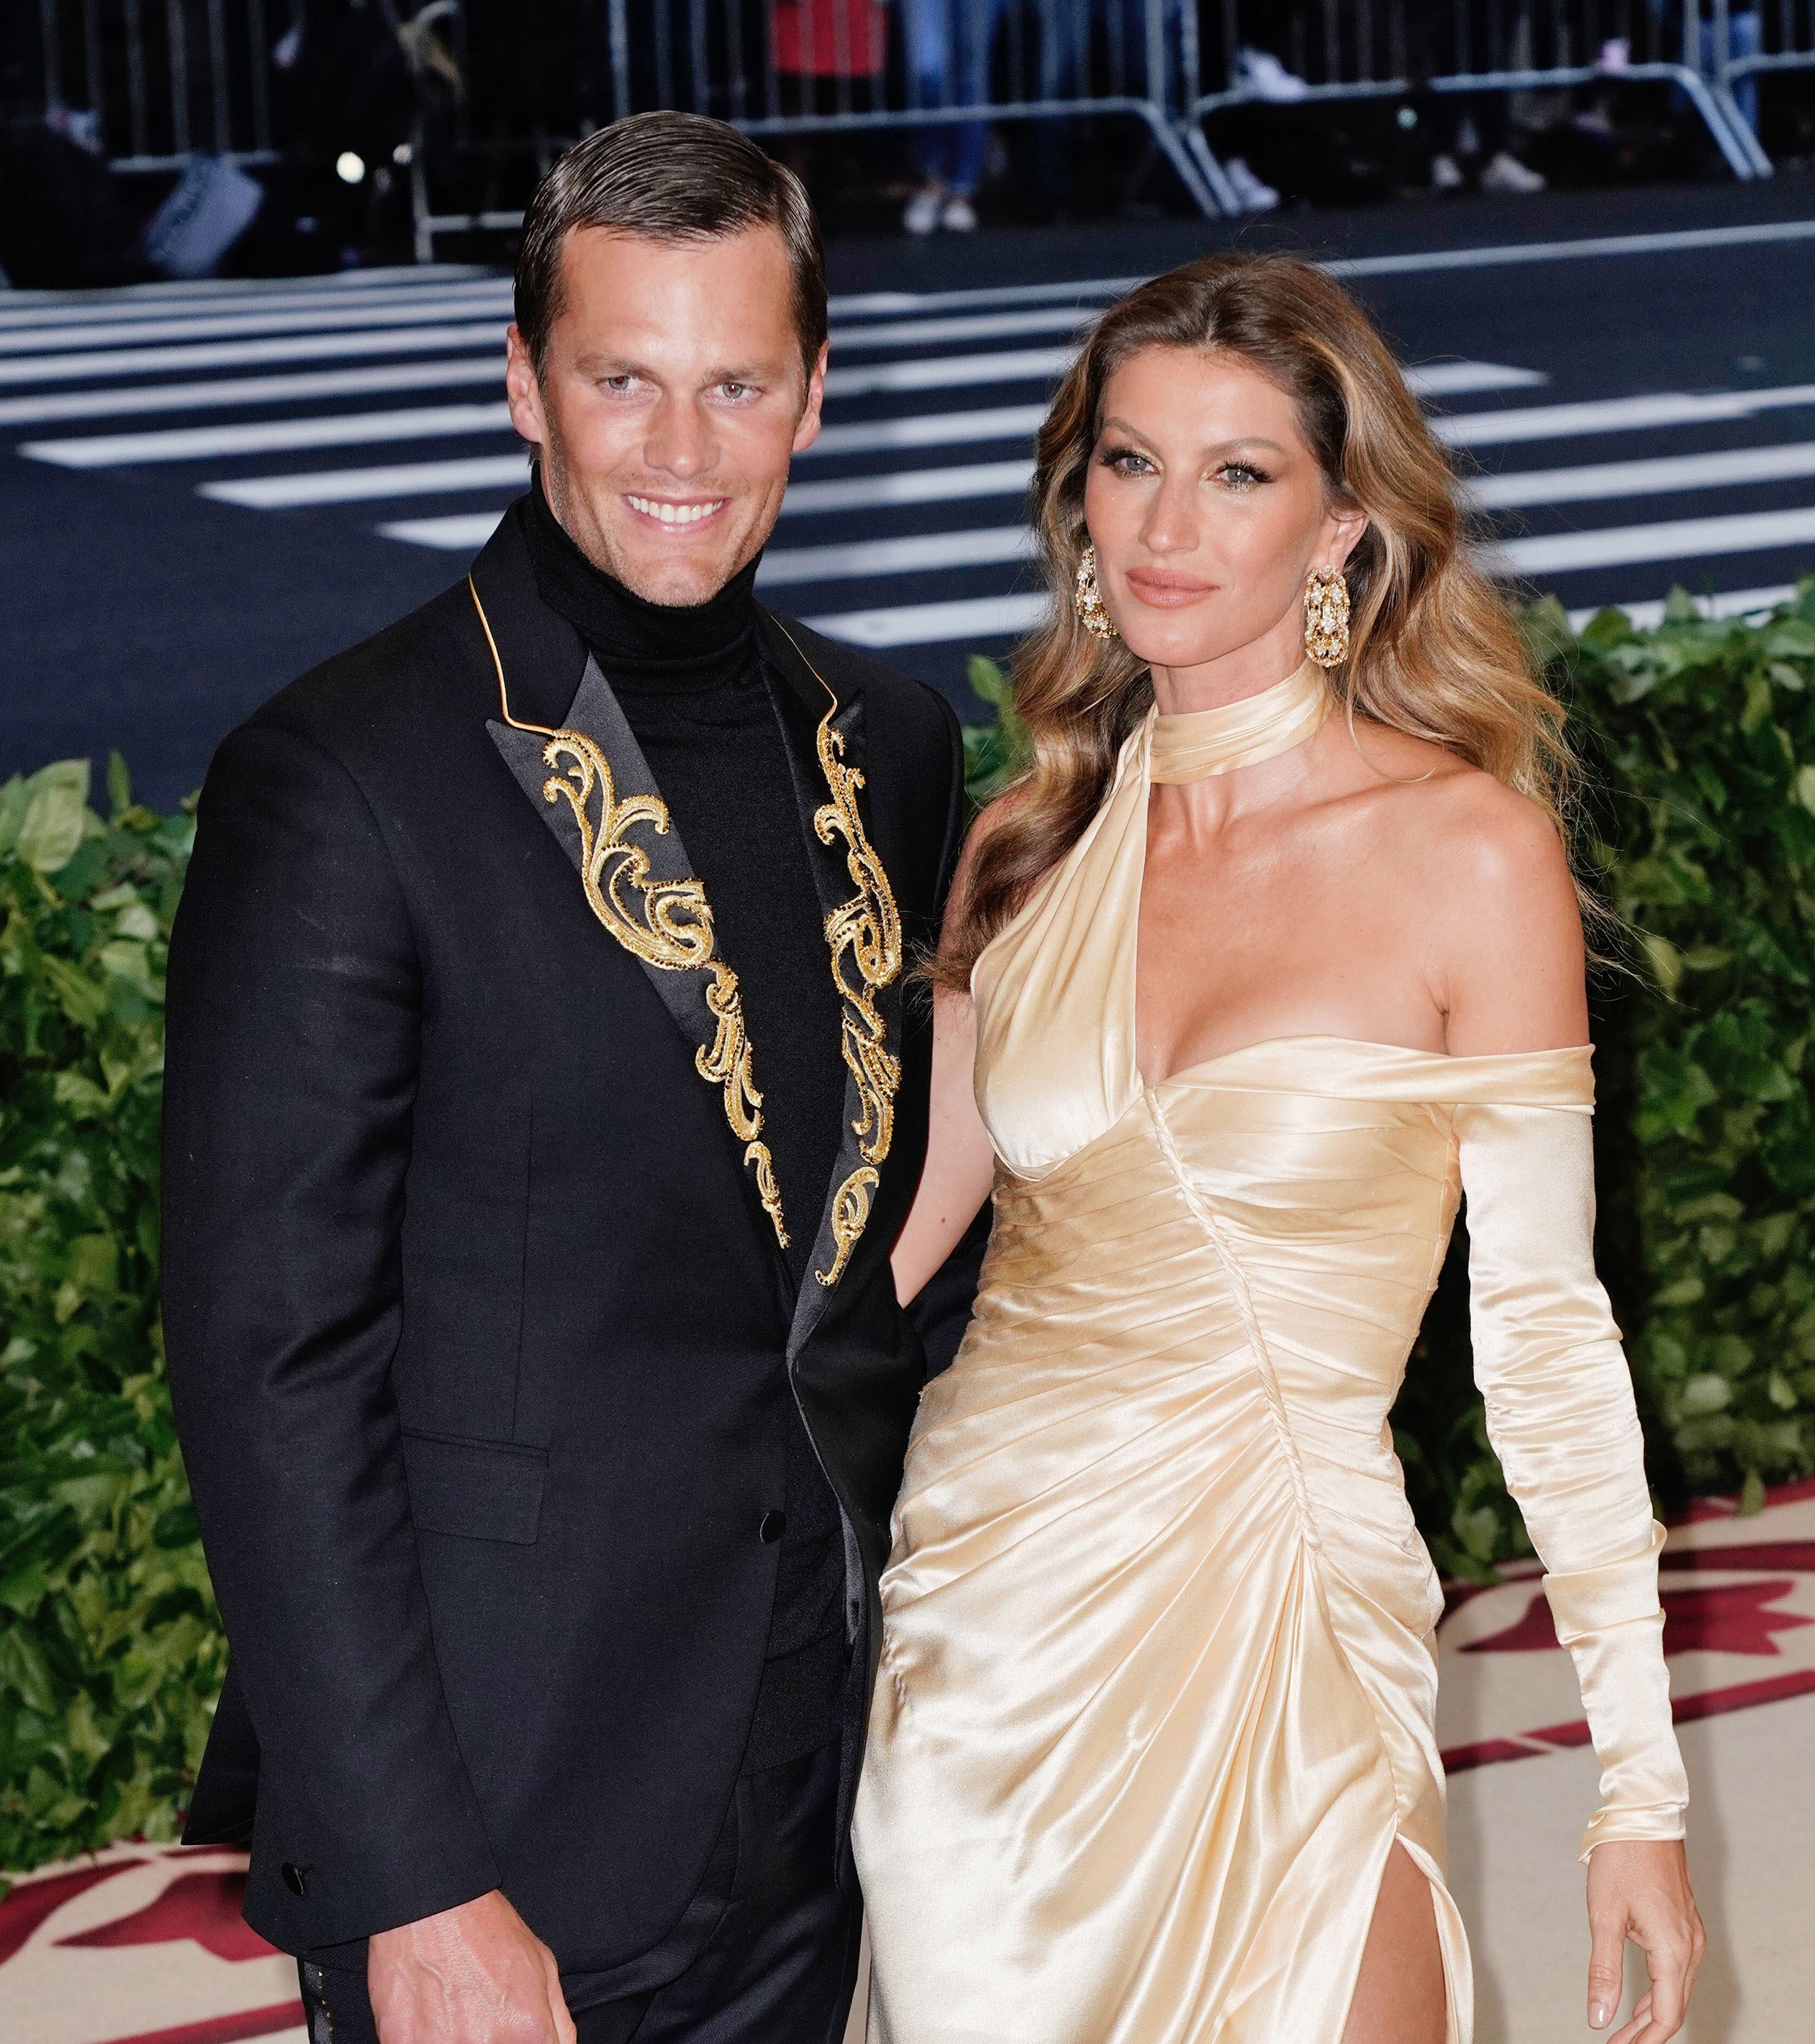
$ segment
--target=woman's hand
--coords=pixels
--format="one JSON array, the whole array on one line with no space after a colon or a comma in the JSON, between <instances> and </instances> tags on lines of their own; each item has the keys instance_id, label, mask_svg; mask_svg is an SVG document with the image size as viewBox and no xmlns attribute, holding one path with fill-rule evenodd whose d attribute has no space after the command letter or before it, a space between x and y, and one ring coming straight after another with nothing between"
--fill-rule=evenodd
<instances>
[{"instance_id":1,"label":"woman's hand","mask_svg":"<svg viewBox=\"0 0 1815 2044\"><path fill-rule=\"evenodd\" d=\"M1588 1982L1589 2023L1597 2031L1613 2019L1622 1996L1624 1946L1629 1937L1645 1952L1652 1984L1636 2004L1632 2019L1606 2044L1665 2044L1681 2027L1707 1938L1691 1890L1684 1847L1680 1841L1612 1841L1595 1846L1590 1857L1586 1885L1592 1945Z\"/></svg>"}]
</instances>

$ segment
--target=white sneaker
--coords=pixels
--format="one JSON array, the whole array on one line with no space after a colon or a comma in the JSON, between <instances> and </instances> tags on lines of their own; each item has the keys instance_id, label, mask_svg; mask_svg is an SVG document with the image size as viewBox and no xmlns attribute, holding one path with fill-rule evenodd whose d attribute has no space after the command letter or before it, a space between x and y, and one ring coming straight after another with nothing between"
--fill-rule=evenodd
<instances>
[{"instance_id":1,"label":"white sneaker","mask_svg":"<svg viewBox=\"0 0 1815 2044\"><path fill-rule=\"evenodd\" d=\"M1480 181L1482 189L1489 192L1521 195L1532 195L1548 190L1548 180L1504 150L1496 154L1482 171Z\"/></svg>"},{"instance_id":2,"label":"white sneaker","mask_svg":"<svg viewBox=\"0 0 1815 2044\"><path fill-rule=\"evenodd\" d=\"M946 200L939 214L939 225L946 232L961 234L975 233L979 223L972 201L966 195L954 194Z\"/></svg>"},{"instance_id":3,"label":"white sneaker","mask_svg":"<svg viewBox=\"0 0 1815 2044\"><path fill-rule=\"evenodd\" d=\"M944 195L936 185L917 190L909 199L903 212L902 224L906 232L918 239L929 236L939 224Z\"/></svg>"},{"instance_id":4,"label":"white sneaker","mask_svg":"<svg viewBox=\"0 0 1815 2044\"><path fill-rule=\"evenodd\" d=\"M1432 158L1430 171L1431 189L1440 194L1454 193L1462 189L1465 181L1463 172L1455 156L1449 152L1440 152Z\"/></svg>"},{"instance_id":5,"label":"white sneaker","mask_svg":"<svg viewBox=\"0 0 1815 2044\"><path fill-rule=\"evenodd\" d=\"M1244 213L1257 213L1270 211L1279 205L1282 194L1254 173L1244 159L1228 159L1222 166Z\"/></svg>"},{"instance_id":6,"label":"white sneaker","mask_svg":"<svg viewBox=\"0 0 1815 2044\"><path fill-rule=\"evenodd\" d=\"M1294 103L1308 98L1310 89L1305 80L1290 72L1279 58L1270 52L1245 47L1236 51L1234 67L1237 86L1271 103Z\"/></svg>"}]
</instances>

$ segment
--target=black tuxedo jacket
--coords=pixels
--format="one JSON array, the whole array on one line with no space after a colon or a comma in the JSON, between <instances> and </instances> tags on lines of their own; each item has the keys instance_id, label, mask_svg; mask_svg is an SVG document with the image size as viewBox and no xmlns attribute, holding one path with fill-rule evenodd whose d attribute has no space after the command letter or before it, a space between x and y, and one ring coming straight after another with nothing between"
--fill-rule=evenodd
<instances>
[{"instance_id":1,"label":"black tuxedo jacket","mask_svg":"<svg viewBox=\"0 0 1815 2044\"><path fill-rule=\"evenodd\" d=\"M797 790L844 1007L848 1128L822 1212L786 1217L817 1237L812 1272L797 1297L763 1199L735 1004L711 968L675 963L700 938L683 849L637 799L656 792L629 728L571 626L541 603L513 513L461 585L282 693L224 743L206 778L193 864L170 949L164 1184L165 1330L178 1424L234 1662L192 1808L191 1837L251 1836L248 1920L287 1950L342 1944L501 1886L568 1973L606 1972L646 1951L679 1920L713 1846L745 1746L771 1610L791 1393L841 1504L856 1665L872 1670L880 1621L875 1589L925 1363L887 1262L923 1161L930 1050L929 1005L906 988L915 945L932 936L962 832L962 751L953 713L932 691L765 613L764 641L808 774ZM867 1685L854 1681L844 1767L848 1813Z\"/></svg>"}]
</instances>

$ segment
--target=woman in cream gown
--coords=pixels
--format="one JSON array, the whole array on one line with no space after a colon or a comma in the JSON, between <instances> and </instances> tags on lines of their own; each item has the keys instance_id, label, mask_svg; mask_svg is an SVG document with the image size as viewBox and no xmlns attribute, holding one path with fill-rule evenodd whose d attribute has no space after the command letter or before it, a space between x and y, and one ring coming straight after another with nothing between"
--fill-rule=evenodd
<instances>
[{"instance_id":1,"label":"woman in cream gown","mask_svg":"<svg viewBox=\"0 0 1815 2044\"><path fill-rule=\"evenodd\" d=\"M1567 755L1502 605L1463 556L1450 476L1372 327L1336 286L1295 263L1220 256L1156 281L1106 317L1062 390L1040 441L1039 523L1064 606L1017 668L1036 770L978 826L941 943L932 1151L895 1264L904 1297L925 1281L994 1182L994 1223L972 1327L918 1412L882 1592L885 1627L854 1834L873 1941L871 2044L1466 2044L1472 2000L1465 1931L1444 1881L1444 1780L1434 1734L1438 1583L1408 1510L1387 1419L1458 1209L1467 1201L1475 1365L1494 1442L1539 1554L1602 1767L1602 1807L1587 1827L1594 2022L1613 2019L1625 1938L1645 1946L1654 1986L1618 2036L1655 2044L1676 2032L1702 1943L1681 1847L1686 1789L1670 1721L1652 1517L1629 1374L1592 1262L1591 1075L1575 902L1555 821Z\"/></svg>"}]
</instances>

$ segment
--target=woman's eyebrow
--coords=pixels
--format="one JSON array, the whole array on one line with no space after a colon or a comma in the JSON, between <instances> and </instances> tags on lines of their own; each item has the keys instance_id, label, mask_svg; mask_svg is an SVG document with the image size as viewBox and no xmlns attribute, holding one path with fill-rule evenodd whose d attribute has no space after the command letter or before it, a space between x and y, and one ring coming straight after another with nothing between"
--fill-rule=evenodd
<instances>
[{"instance_id":1,"label":"woman's eyebrow","mask_svg":"<svg viewBox=\"0 0 1815 2044\"><path fill-rule=\"evenodd\" d=\"M1206 455L1239 449L1267 449L1284 456L1291 451L1286 446L1261 434L1237 436L1207 444L1201 451ZM1102 432L1114 430L1150 448L1155 444L1149 437L1123 418L1113 415L1102 421Z\"/></svg>"}]
</instances>

